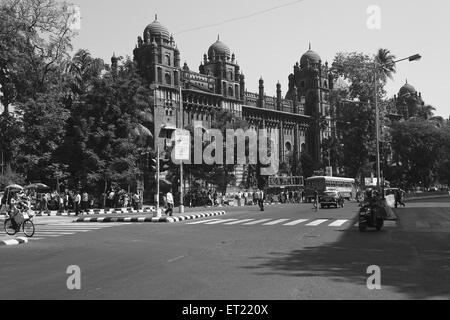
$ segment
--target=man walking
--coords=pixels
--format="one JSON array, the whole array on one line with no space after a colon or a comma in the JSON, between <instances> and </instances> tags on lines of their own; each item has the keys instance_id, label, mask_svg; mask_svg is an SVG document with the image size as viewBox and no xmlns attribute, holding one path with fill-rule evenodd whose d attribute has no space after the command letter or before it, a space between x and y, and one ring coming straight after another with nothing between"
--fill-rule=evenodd
<instances>
[{"instance_id":1,"label":"man walking","mask_svg":"<svg viewBox=\"0 0 450 320\"><path fill-rule=\"evenodd\" d=\"M87 192L85 191L82 195L82 210L86 213L87 213L89 205L89 196Z\"/></svg>"},{"instance_id":2,"label":"man walking","mask_svg":"<svg viewBox=\"0 0 450 320\"><path fill-rule=\"evenodd\" d=\"M75 199L74 200L75 214L77 217L80 213L81 200L81 196L79 191L76 191Z\"/></svg>"},{"instance_id":3,"label":"man walking","mask_svg":"<svg viewBox=\"0 0 450 320\"><path fill-rule=\"evenodd\" d=\"M173 214L174 201L173 196L170 190L166 195L167 206L166 215L172 216Z\"/></svg>"},{"instance_id":4,"label":"man walking","mask_svg":"<svg viewBox=\"0 0 450 320\"><path fill-rule=\"evenodd\" d=\"M264 192L260 189L259 188L257 192L258 196L257 194L258 200L258 204L260 208L260 211L264 211L264 196L265 196Z\"/></svg>"}]
</instances>

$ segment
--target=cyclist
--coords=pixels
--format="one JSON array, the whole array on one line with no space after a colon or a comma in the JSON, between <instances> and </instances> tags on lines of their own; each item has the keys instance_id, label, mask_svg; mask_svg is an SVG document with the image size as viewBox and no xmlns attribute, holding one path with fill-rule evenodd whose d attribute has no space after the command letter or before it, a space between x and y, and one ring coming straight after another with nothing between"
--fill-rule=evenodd
<instances>
[{"instance_id":1,"label":"cyclist","mask_svg":"<svg viewBox=\"0 0 450 320\"><path fill-rule=\"evenodd\" d=\"M17 222L17 220L22 221L23 217L22 213L29 210L28 201L28 199L25 194L21 193L16 193L11 199L9 215L11 219L12 227L16 230L20 227L20 223ZM19 215L19 219L15 218Z\"/></svg>"}]
</instances>

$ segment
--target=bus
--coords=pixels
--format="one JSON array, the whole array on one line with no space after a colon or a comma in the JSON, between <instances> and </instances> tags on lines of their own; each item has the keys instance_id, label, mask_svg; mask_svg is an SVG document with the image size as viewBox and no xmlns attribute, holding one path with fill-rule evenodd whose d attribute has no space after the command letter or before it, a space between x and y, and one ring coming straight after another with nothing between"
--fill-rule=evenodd
<instances>
[{"instance_id":1,"label":"bus","mask_svg":"<svg viewBox=\"0 0 450 320\"><path fill-rule=\"evenodd\" d=\"M326 176L316 176L305 179L305 196L308 202L311 202L314 198L314 191L317 190L320 196L326 191L339 191L342 197L347 200L351 200L355 199L356 193L355 183L355 179L349 178L345 178Z\"/></svg>"}]
</instances>

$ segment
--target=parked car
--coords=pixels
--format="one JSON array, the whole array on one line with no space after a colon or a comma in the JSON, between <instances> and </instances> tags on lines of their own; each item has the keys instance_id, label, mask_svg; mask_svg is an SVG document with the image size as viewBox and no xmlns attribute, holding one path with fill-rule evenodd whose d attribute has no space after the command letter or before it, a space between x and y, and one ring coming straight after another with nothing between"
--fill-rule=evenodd
<instances>
[{"instance_id":1,"label":"parked car","mask_svg":"<svg viewBox=\"0 0 450 320\"><path fill-rule=\"evenodd\" d=\"M329 208L333 206L336 208L340 207L344 207L344 199L341 194L337 191L326 191L319 197L319 201L321 208Z\"/></svg>"}]
</instances>

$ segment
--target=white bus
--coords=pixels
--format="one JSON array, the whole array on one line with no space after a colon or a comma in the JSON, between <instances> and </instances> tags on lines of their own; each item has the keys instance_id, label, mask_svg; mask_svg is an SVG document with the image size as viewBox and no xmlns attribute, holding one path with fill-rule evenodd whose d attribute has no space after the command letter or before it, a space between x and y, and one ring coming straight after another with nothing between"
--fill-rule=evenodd
<instances>
[{"instance_id":1,"label":"white bus","mask_svg":"<svg viewBox=\"0 0 450 320\"><path fill-rule=\"evenodd\" d=\"M325 176L316 176L305 179L305 195L308 202L312 201L314 197L314 191L317 190L320 196L326 191L330 191L332 190L339 191L342 197L348 200L352 200L355 199L356 193L355 183L355 179L349 178L344 178Z\"/></svg>"}]
</instances>

